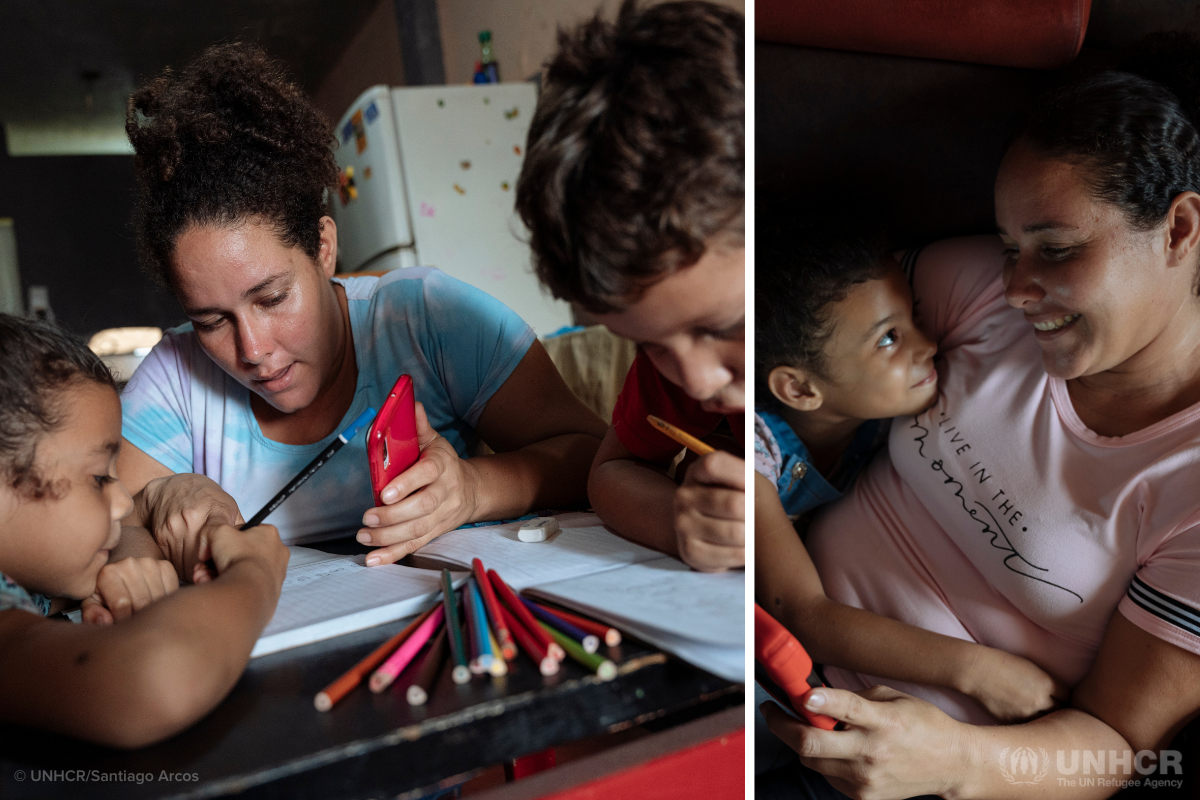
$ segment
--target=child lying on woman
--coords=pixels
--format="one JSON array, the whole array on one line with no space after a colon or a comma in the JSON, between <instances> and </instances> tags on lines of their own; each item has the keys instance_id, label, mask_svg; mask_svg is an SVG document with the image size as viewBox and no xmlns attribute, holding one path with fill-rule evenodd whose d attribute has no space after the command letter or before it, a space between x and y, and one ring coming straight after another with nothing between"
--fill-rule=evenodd
<instances>
[{"instance_id":1,"label":"child lying on woman","mask_svg":"<svg viewBox=\"0 0 1200 800\"><path fill-rule=\"evenodd\" d=\"M114 471L121 440L121 411L115 381L101 360L80 343L50 325L0 314L0 654L0 721L29 725L119 747L135 747L161 740L185 728L208 712L229 692L243 670L256 639L276 608L289 554L272 525L241 532L229 525L211 526L207 532L218 577L212 582L180 591L171 563L153 559L127 559L108 565L109 553L122 537L121 521L132 503ZM84 625L48 620L51 597L84 600Z\"/></svg>"},{"instance_id":2,"label":"child lying on woman","mask_svg":"<svg viewBox=\"0 0 1200 800\"><path fill-rule=\"evenodd\" d=\"M1067 694L1057 681L1029 660L995 649L931 632L830 600L793 522L823 504L839 498L886 437L888 418L920 413L937 399L938 377L934 364L935 346L914 323L912 293L902 268L879 244L832 220L798 229L792 216L777 221L761 220L756 278L756 368L755 463L756 597L760 605L794 633L815 661L873 675L954 689L979 700L998 721L1020 721L1050 709ZM757 733L763 739L773 738L763 727Z\"/></svg>"}]
</instances>

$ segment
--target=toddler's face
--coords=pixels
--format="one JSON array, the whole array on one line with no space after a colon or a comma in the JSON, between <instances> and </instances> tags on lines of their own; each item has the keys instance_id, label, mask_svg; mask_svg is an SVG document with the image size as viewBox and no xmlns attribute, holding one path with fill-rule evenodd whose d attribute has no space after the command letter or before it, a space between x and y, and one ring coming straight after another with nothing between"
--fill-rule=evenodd
<instances>
[{"instance_id":1,"label":"toddler's face","mask_svg":"<svg viewBox=\"0 0 1200 800\"><path fill-rule=\"evenodd\" d=\"M63 391L60 401L61 426L38 442L35 465L48 490L41 499L24 497L7 487L0 489L0 570L28 590L54 596L82 599L94 593L97 576L120 537L120 521L132 507L131 498L117 478L114 470L121 439L121 411L118 397L112 389L87 381L79 381Z\"/></svg>"},{"instance_id":2,"label":"toddler's face","mask_svg":"<svg viewBox=\"0 0 1200 800\"><path fill-rule=\"evenodd\" d=\"M915 414L929 407L936 398L938 377L933 364L936 347L914 324L912 293L898 265L890 264L885 277L856 285L833 310L833 330L825 348L829 378L818 382L824 396L823 408L847 417L865 420Z\"/></svg>"},{"instance_id":3,"label":"toddler's face","mask_svg":"<svg viewBox=\"0 0 1200 800\"><path fill-rule=\"evenodd\" d=\"M745 303L744 297L745 247L718 241L711 244L698 262L675 272L650 286L638 300L623 311L599 315L598 320L613 332L640 344L660 374L683 389L688 396L700 402L704 410L716 413L742 413L745 407L744 362Z\"/></svg>"}]
</instances>

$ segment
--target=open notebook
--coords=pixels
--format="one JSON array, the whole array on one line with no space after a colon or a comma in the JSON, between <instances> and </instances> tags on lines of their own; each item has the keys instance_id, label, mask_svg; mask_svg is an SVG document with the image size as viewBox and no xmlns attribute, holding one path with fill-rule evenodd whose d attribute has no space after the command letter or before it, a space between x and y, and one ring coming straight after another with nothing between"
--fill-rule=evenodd
<instances>
[{"instance_id":1,"label":"open notebook","mask_svg":"<svg viewBox=\"0 0 1200 800\"><path fill-rule=\"evenodd\" d=\"M366 568L363 556L334 555L303 547L290 546L291 556L276 611L252 650L251 658L325 639L403 618L418 613L436 602L441 597L440 572L393 565ZM460 585L468 576L460 573L454 575L455 585Z\"/></svg>"},{"instance_id":2,"label":"open notebook","mask_svg":"<svg viewBox=\"0 0 1200 800\"><path fill-rule=\"evenodd\" d=\"M514 588L601 620L725 679L744 682L745 572L696 573L677 560L618 537L589 512L557 515L562 532L550 542L526 543L517 539L518 522L450 531L426 545L412 561L425 566L452 568L456 587L466 580L472 559L478 557ZM417 614L440 598L439 571L408 566L364 567L364 556L337 556L294 545L277 611L251 654L255 657Z\"/></svg>"}]
</instances>

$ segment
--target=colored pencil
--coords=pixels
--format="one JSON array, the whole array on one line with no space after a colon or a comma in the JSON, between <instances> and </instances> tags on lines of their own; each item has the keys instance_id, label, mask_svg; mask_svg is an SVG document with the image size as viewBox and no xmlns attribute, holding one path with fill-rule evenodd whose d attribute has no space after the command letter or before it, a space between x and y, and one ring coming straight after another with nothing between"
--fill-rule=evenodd
<instances>
[{"instance_id":1,"label":"colored pencil","mask_svg":"<svg viewBox=\"0 0 1200 800\"><path fill-rule=\"evenodd\" d=\"M478 675L488 671L490 658L485 666L480 644L480 636L476 608L470 591L472 582L469 578L461 590L463 603L464 638L469 656L468 667L472 675Z\"/></svg>"},{"instance_id":2,"label":"colored pencil","mask_svg":"<svg viewBox=\"0 0 1200 800\"><path fill-rule=\"evenodd\" d=\"M408 703L414 706L419 706L426 703L444 663L447 652L448 628L443 624L416 671L412 683L408 685L405 692Z\"/></svg>"},{"instance_id":3,"label":"colored pencil","mask_svg":"<svg viewBox=\"0 0 1200 800\"><path fill-rule=\"evenodd\" d=\"M434 606L424 612L402 630L390 638L365 658L316 695L314 699L314 705L318 711L328 711L357 685L405 641L434 611L439 606Z\"/></svg>"},{"instance_id":4,"label":"colored pencil","mask_svg":"<svg viewBox=\"0 0 1200 800\"><path fill-rule=\"evenodd\" d=\"M551 607L536 601L530 601L544 610L574 625L583 630L600 637L610 647L619 645L622 639L620 631L614 628L584 617L579 616L556 607Z\"/></svg>"},{"instance_id":5,"label":"colored pencil","mask_svg":"<svg viewBox=\"0 0 1200 800\"><path fill-rule=\"evenodd\" d=\"M539 623L544 630L550 635L565 649L569 656L590 670L594 671L604 681L612 680L617 674L616 666L612 661L597 654L586 653L579 644L545 623Z\"/></svg>"},{"instance_id":6,"label":"colored pencil","mask_svg":"<svg viewBox=\"0 0 1200 800\"><path fill-rule=\"evenodd\" d=\"M716 451L713 447L682 430L653 415L648 415L647 420L657 429L694 453L702 456Z\"/></svg>"},{"instance_id":7,"label":"colored pencil","mask_svg":"<svg viewBox=\"0 0 1200 800\"><path fill-rule=\"evenodd\" d=\"M531 613L535 617L541 622L554 628L560 632L578 642L586 653L595 653L599 646L599 637L589 634L545 610L523 597L518 596L521 601Z\"/></svg>"},{"instance_id":8,"label":"colored pencil","mask_svg":"<svg viewBox=\"0 0 1200 800\"><path fill-rule=\"evenodd\" d=\"M287 499L319 469L333 457L339 449L356 436L359 430L373 419L376 414L375 408L367 408L323 451L305 467L256 514L239 529L244 531L261 524L265 518Z\"/></svg>"},{"instance_id":9,"label":"colored pencil","mask_svg":"<svg viewBox=\"0 0 1200 800\"><path fill-rule=\"evenodd\" d=\"M490 672L495 677L499 677L507 674L507 661L502 657L494 657ZM495 654L501 652L500 647L493 633L489 629L489 640Z\"/></svg>"},{"instance_id":10,"label":"colored pencil","mask_svg":"<svg viewBox=\"0 0 1200 800\"><path fill-rule=\"evenodd\" d=\"M443 619L443 609L437 608L406 641L372 674L369 685L372 692L379 693L392 684L396 678L430 639Z\"/></svg>"},{"instance_id":11,"label":"colored pencil","mask_svg":"<svg viewBox=\"0 0 1200 800\"><path fill-rule=\"evenodd\" d=\"M501 614L505 621L507 627L534 662L538 664L540 673L545 676L553 675L559 671L559 661L549 655L541 643L512 616L507 607L501 605Z\"/></svg>"},{"instance_id":12,"label":"colored pencil","mask_svg":"<svg viewBox=\"0 0 1200 800\"><path fill-rule=\"evenodd\" d=\"M487 572L498 595L508 607L513 617L521 622L529 633L540 642L549 655L561 662L566 656L564 649L550 637L542 631L530 613L500 577L494 569Z\"/></svg>"},{"instance_id":13,"label":"colored pencil","mask_svg":"<svg viewBox=\"0 0 1200 800\"><path fill-rule=\"evenodd\" d=\"M470 593L469 601L474 609L474 618L480 653L479 662L484 671L491 672L493 662L498 659L503 660L501 655L497 652L493 652L491 644L491 633L489 628L485 609L480 592L477 585L477 581L469 581Z\"/></svg>"},{"instance_id":14,"label":"colored pencil","mask_svg":"<svg viewBox=\"0 0 1200 800\"><path fill-rule=\"evenodd\" d=\"M516 646L509 631L503 622L499 610L499 605L493 589L480 559L475 557L472 561L472 570L480 589L487 612L500 645L500 652L505 660L512 660L516 655Z\"/></svg>"},{"instance_id":15,"label":"colored pencil","mask_svg":"<svg viewBox=\"0 0 1200 800\"><path fill-rule=\"evenodd\" d=\"M442 573L443 587L443 602L444 614L449 632L449 643L451 658L453 663L452 672L452 680L460 684L470 681L470 673L467 665L462 638L462 634L457 612L457 598L452 586L452 580L448 569L443 569Z\"/></svg>"}]
</instances>

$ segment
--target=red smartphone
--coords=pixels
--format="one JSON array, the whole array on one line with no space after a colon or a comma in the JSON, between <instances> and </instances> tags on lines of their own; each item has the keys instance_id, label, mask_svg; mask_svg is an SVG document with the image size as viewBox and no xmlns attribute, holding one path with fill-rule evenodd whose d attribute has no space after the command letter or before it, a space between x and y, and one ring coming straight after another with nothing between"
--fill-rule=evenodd
<instances>
[{"instance_id":1,"label":"red smartphone","mask_svg":"<svg viewBox=\"0 0 1200 800\"><path fill-rule=\"evenodd\" d=\"M416 463L420 454L415 417L415 399L410 375L400 375L368 431L367 448L374 499L376 507L382 507L381 491L397 476Z\"/></svg>"},{"instance_id":2,"label":"red smartphone","mask_svg":"<svg viewBox=\"0 0 1200 800\"><path fill-rule=\"evenodd\" d=\"M808 681L813 669L811 658L793 635L756 603L755 608L755 653L757 662L762 665L771 681L786 694L794 711L802 714L813 726L827 730L835 730L839 724L836 719L809 711L803 704L812 687Z\"/></svg>"}]
</instances>

